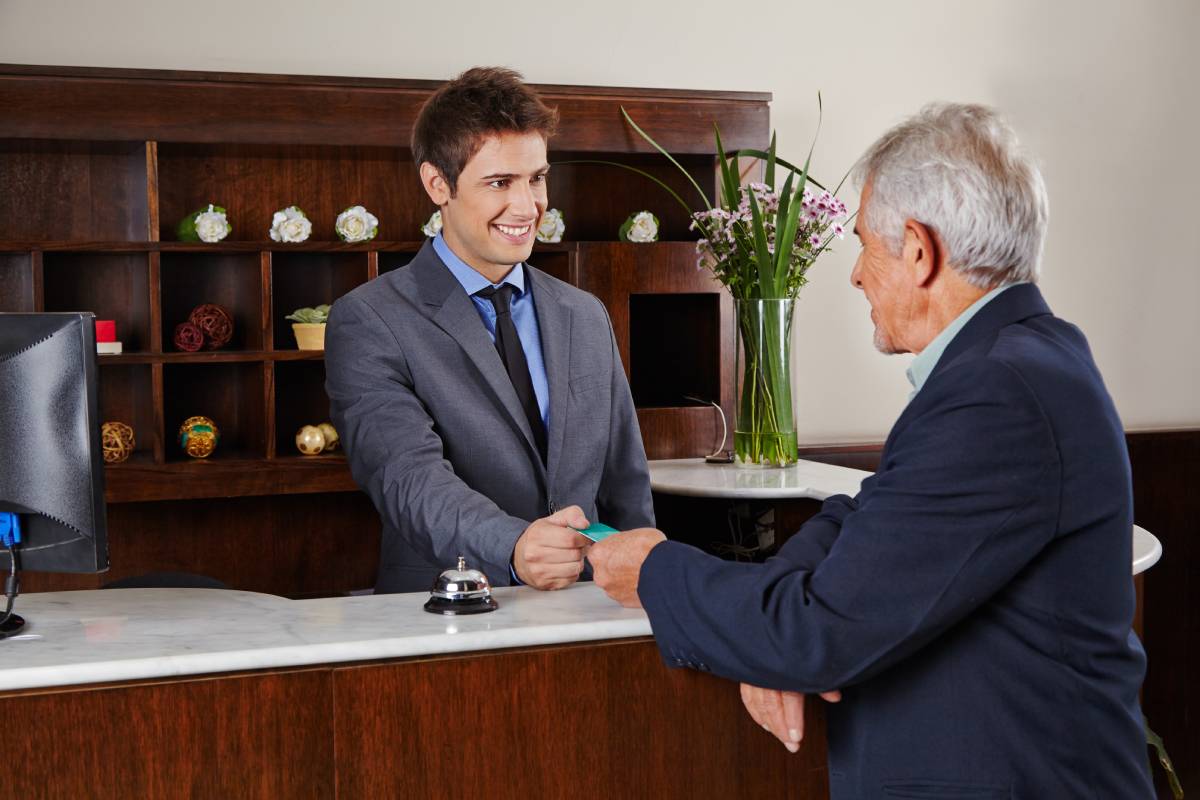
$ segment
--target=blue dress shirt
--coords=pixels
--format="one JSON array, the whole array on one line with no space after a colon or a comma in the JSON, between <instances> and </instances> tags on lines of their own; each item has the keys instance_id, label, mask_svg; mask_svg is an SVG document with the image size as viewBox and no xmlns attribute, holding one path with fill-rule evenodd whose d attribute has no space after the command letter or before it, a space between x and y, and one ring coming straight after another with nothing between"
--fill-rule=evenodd
<instances>
[{"instance_id":1,"label":"blue dress shirt","mask_svg":"<svg viewBox=\"0 0 1200 800\"><path fill-rule=\"evenodd\" d=\"M534 299L531 292L525 290L525 278L523 264L517 263L500 284L492 284L481 274L458 257L439 233L433 242L433 248L472 300L493 342L496 337L496 312L490 300L477 296L476 292L489 287L498 288L507 283L515 288L510 307L514 324L524 352L542 420L547 432L549 431L549 390Z\"/></svg>"}]
</instances>

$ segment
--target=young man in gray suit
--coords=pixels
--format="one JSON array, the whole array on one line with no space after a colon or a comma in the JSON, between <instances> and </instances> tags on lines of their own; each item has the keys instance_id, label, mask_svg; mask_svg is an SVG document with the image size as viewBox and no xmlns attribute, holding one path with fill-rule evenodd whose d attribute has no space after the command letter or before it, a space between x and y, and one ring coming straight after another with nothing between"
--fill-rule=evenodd
<instances>
[{"instance_id":1,"label":"young man in gray suit","mask_svg":"<svg viewBox=\"0 0 1200 800\"><path fill-rule=\"evenodd\" d=\"M646 460L632 399L606 310L595 297L526 265L547 200L547 145L558 117L514 71L475 67L442 87L426 102L413 129L412 148L424 189L440 210L444 229L407 265L353 290L333 304L326 336L327 393L354 478L373 501L383 520L382 552L376 592L423 591L461 554L496 585L523 583L543 589L561 589L581 577L588 540L574 531L598 520L622 530L654 525Z\"/></svg>"}]
</instances>

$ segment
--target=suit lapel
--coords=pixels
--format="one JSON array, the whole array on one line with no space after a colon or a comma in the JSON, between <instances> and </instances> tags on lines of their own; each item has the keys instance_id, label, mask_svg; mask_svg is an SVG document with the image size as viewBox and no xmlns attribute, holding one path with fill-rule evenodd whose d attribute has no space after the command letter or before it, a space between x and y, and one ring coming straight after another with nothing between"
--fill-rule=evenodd
<instances>
[{"instance_id":1,"label":"suit lapel","mask_svg":"<svg viewBox=\"0 0 1200 800\"><path fill-rule=\"evenodd\" d=\"M450 271L441 261L430 244L426 243L410 265L420 290L423 303L429 307L429 318L458 343L484 378L494 396L506 413L515 431L523 438L535 461L540 464L541 459L516 392L505 370L494 345L481 321L474 304Z\"/></svg>"},{"instance_id":2,"label":"suit lapel","mask_svg":"<svg viewBox=\"0 0 1200 800\"><path fill-rule=\"evenodd\" d=\"M549 484L552 488L561 457L565 431L565 415L569 390L569 378L571 335L571 310L558 297L549 276L526 265L526 282L532 289L549 388L549 428L547 432L547 469Z\"/></svg>"}]
</instances>

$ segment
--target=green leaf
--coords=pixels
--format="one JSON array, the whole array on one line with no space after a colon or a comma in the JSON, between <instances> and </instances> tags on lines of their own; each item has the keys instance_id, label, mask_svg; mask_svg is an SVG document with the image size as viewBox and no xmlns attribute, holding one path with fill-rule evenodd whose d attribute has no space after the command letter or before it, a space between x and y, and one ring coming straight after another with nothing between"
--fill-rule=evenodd
<instances>
[{"instance_id":1,"label":"green leaf","mask_svg":"<svg viewBox=\"0 0 1200 800\"><path fill-rule=\"evenodd\" d=\"M1166 750L1162 739L1149 727L1148 720L1144 718L1144 726L1147 743L1155 749L1158 761L1167 775L1171 791L1175 800L1183 800L1184 792L1173 764Z\"/></svg>"},{"instance_id":2,"label":"green leaf","mask_svg":"<svg viewBox=\"0 0 1200 800\"><path fill-rule=\"evenodd\" d=\"M761 150L747 148L735 151L726 155L733 157L750 157L764 159L769 158L769 153ZM777 166L785 168L795 174L799 174L801 169L782 158L777 157L776 162ZM807 180L812 183L820 189L827 190L827 187L814 179L810 177Z\"/></svg>"},{"instance_id":3,"label":"green leaf","mask_svg":"<svg viewBox=\"0 0 1200 800\"><path fill-rule=\"evenodd\" d=\"M758 268L760 286L764 289L774 286L773 265L763 222L763 218L753 191L749 191L748 195L752 218L752 229L755 258Z\"/></svg>"},{"instance_id":4,"label":"green leaf","mask_svg":"<svg viewBox=\"0 0 1200 800\"><path fill-rule=\"evenodd\" d=\"M724 203L727 208L732 209L737 207L739 200L738 181L735 175L735 170L731 169L726 159L718 125L714 122L714 133L721 180L725 198Z\"/></svg>"},{"instance_id":5,"label":"green leaf","mask_svg":"<svg viewBox=\"0 0 1200 800\"><path fill-rule=\"evenodd\" d=\"M775 185L776 147L776 133L772 131L772 135L768 155L765 174L765 183L774 191Z\"/></svg>"},{"instance_id":6,"label":"green leaf","mask_svg":"<svg viewBox=\"0 0 1200 800\"><path fill-rule=\"evenodd\" d=\"M670 161L674 165L679 169L696 190L704 202L707 209L711 209L711 204L701 188L683 166L653 139L641 129L622 106L621 112L626 120L642 138L650 144Z\"/></svg>"},{"instance_id":7,"label":"green leaf","mask_svg":"<svg viewBox=\"0 0 1200 800\"><path fill-rule=\"evenodd\" d=\"M775 264L776 274L785 274L789 268L798 215L802 205L803 193L793 197L791 189L796 173L791 173L786 181L780 196L780 201L776 221L776 241Z\"/></svg>"}]
</instances>

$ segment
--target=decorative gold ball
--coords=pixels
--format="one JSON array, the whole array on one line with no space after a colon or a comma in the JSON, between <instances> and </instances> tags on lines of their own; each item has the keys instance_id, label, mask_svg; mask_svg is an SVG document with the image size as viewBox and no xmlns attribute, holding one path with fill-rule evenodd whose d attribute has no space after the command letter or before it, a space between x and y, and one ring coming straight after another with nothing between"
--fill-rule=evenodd
<instances>
[{"instance_id":1,"label":"decorative gold ball","mask_svg":"<svg viewBox=\"0 0 1200 800\"><path fill-rule=\"evenodd\" d=\"M324 451L333 451L337 449L340 443L339 435L330 422L322 422L317 426L324 437Z\"/></svg>"},{"instance_id":2,"label":"decorative gold ball","mask_svg":"<svg viewBox=\"0 0 1200 800\"><path fill-rule=\"evenodd\" d=\"M185 420L179 430L179 441L181 446L188 455L194 458L205 458L212 454L219 442L220 434L219 430L215 424L210 418L202 416L193 416Z\"/></svg>"},{"instance_id":3,"label":"decorative gold ball","mask_svg":"<svg viewBox=\"0 0 1200 800\"><path fill-rule=\"evenodd\" d=\"M128 459L135 449L136 443L133 429L125 423L114 421L104 422L101 428L102 450L105 463L114 464L123 462Z\"/></svg>"},{"instance_id":4,"label":"decorative gold ball","mask_svg":"<svg viewBox=\"0 0 1200 800\"><path fill-rule=\"evenodd\" d=\"M297 433L295 439L297 448L303 455L316 455L320 453L325 446L325 438L321 430L317 426L311 425L304 425Z\"/></svg>"}]
</instances>

